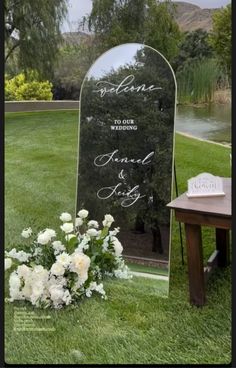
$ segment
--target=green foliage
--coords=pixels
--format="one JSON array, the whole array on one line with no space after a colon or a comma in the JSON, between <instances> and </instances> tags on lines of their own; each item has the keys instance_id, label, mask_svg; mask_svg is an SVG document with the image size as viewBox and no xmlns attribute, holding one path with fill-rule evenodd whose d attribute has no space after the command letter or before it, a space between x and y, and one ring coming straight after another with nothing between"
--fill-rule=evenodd
<instances>
[{"instance_id":1,"label":"green foliage","mask_svg":"<svg viewBox=\"0 0 236 368\"><path fill-rule=\"evenodd\" d=\"M67 43L60 49L58 61L56 65L55 65L53 82L54 90L54 96L58 99L62 98L79 100L80 90L81 85L84 77L89 68L99 54L97 50L96 45L93 38L89 38L85 40L82 40L79 44L75 42Z\"/></svg>"},{"instance_id":2,"label":"green foliage","mask_svg":"<svg viewBox=\"0 0 236 368\"><path fill-rule=\"evenodd\" d=\"M101 48L101 52L122 43L134 42L143 43L153 47L162 53L169 61L178 53L177 44L180 39L180 33L179 28L173 17L173 6L169 0L162 2L151 0L94 0L91 15L83 21L88 24L90 31L94 31L96 36L99 41Z\"/></svg>"},{"instance_id":3,"label":"green foliage","mask_svg":"<svg viewBox=\"0 0 236 368\"><path fill-rule=\"evenodd\" d=\"M231 8L231 4L230 4L216 12L213 16L213 29L210 37L210 41L217 55L220 65L225 68L230 78L231 72L231 56L232 48L231 44L232 32L231 16L232 18Z\"/></svg>"},{"instance_id":4,"label":"green foliage","mask_svg":"<svg viewBox=\"0 0 236 368\"><path fill-rule=\"evenodd\" d=\"M9 59L16 53L19 66L24 69L35 69L43 76L48 76L52 74L54 61L58 50L60 38L60 26L66 14L66 0L52 0L48 1L42 0L33 1L29 0L6 0L4 9L5 13L5 60L8 64Z\"/></svg>"},{"instance_id":5,"label":"green foliage","mask_svg":"<svg viewBox=\"0 0 236 368\"><path fill-rule=\"evenodd\" d=\"M211 58L213 55L213 51L211 46L209 43L209 35L204 29L198 29L192 32L186 32L184 36L179 45L179 50L178 55L173 61L173 66L175 71L178 71L184 68L185 64L205 58Z\"/></svg>"},{"instance_id":6,"label":"green foliage","mask_svg":"<svg viewBox=\"0 0 236 368\"><path fill-rule=\"evenodd\" d=\"M181 103L205 103L213 101L214 92L216 88L219 71L216 61L212 59L204 59L204 60L191 63L185 65L183 69L176 74L178 87L178 101Z\"/></svg>"},{"instance_id":7,"label":"green foliage","mask_svg":"<svg viewBox=\"0 0 236 368\"><path fill-rule=\"evenodd\" d=\"M10 79L6 75L5 88L5 100L8 101L37 100L52 100L52 94L51 90L53 85L48 81L41 81L37 80L37 73L32 72L26 76L23 72L14 77Z\"/></svg>"}]
</instances>

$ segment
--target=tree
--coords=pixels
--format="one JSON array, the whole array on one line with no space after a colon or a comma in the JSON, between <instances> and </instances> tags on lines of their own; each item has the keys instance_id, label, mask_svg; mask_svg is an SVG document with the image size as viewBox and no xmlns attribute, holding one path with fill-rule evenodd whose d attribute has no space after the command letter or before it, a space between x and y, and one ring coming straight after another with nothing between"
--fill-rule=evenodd
<instances>
[{"instance_id":1,"label":"tree","mask_svg":"<svg viewBox=\"0 0 236 368\"><path fill-rule=\"evenodd\" d=\"M231 72L231 39L232 35L231 14L231 3L224 8L216 12L213 16L213 29L211 34L210 41L213 47L218 58L220 64L226 71L230 78Z\"/></svg>"},{"instance_id":2,"label":"tree","mask_svg":"<svg viewBox=\"0 0 236 368\"><path fill-rule=\"evenodd\" d=\"M93 36L88 36L84 35L79 41L76 34L71 33L69 39L66 38L60 50L58 60L54 70L53 85L54 86L53 90L55 99L79 99L81 85L87 71L98 55L95 42Z\"/></svg>"},{"instance_id":3,"label":"tree","mask_svg":"<svg viewBox=\"0 0 236 368\"><path fill-rule=\"evenodd\" d=\"M31 69L37 70L41 75L48 76L52 71L53 63L59 47L60 37L60 26L67 13L66 0L39 0L35 1L29 0L5 0L5 51L6 49L5 59L6 63L16 52L19 66L24 70Z\"/></svg>"},{"instance_id":4,"label":"tree","mask_svg":"<svg viewBox=\"0 0 236 368\"><path fill-rule=\"evenodd\" d=\"M182 40L179 45L179 51L178 56L174 59L173 64L175 71L178 71L184 68L188 64L199 61L205 58L212 58L213 54L213 49L209 42L209 35L204 29L198 29L192 32L187 32Z\"/></svg>"},{"instance_id":5,"label":"tree","mask_svg":"<svg viewBox=\"0 0 236 368\"><path fill-rule=\"evenodd\" d=\"M181 36L178 25L174 20L173 13L174 5L168 0L161 2L154 0L94 0L91 14L83 22L88 25L89 30L94 32L100 43L102 52L121 43L133 42L144 43L155 48L162 53L166 58L170 60L176 55L178 50L177 45Z\"/></svg>"}]
</instances>

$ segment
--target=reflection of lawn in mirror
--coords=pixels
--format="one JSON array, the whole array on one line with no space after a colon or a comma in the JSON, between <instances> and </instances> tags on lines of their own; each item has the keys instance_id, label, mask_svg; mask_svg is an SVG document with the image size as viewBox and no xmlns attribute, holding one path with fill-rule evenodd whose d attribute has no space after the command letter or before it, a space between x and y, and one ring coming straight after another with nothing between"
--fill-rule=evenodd
<instances>
[{"instance_id":1,"label":"reflection of lawn in mirror","mask_svg":"<svg viewBox=\"0 0 236 368\"><path fill-rule=\"evenodd\" d=\"M151 280L144 278L134 278L130 280L111 280L103 282L109 299L105 301L97 297L85 300L76 308L69 308L60 311L48 310L39 311L25 303L19 304L29 310L52 317L46 325L55 327L56 332L13 332L13 308L19 303L6 305L5 321L6 325L6 359L7 363L66 364L116 364L148 363L159 364L223 364L231 361L231 268L216 271L207 285L207 306L201 309L190 306L188 300L188 287L186 257L184 267L181 262L178 224L173 220L172 243L170 266L170 293L168 298L159 297ZM24 227L31 226L36 231L49 226L56 229L59 225L58 217L62 211L74 212L77 145L77 131L78 113L74 111L52 112L7 114L6 124L5 173L5 196L6 248L16 247L21 241L20 234ZM180 194L186 190L187 179L204 171L223 176L230 176L229 149L177 135L176 140L176 164ZM214 230L204 228L204 261L208 259L214 248Z\"/></svg>"},{"instance_id":2,"label":"reflection of lawn in mirror","mask_svg":"<svg viewBox=\"0 0 236 368\"><path fill-rule=\"evenodd\" d=\"M161 275L168 276L168 270L164 268L141 265L128 262L126 262L131 271L140 272L148 273L152 273L155 275Z\"/></svg>"}]
</instances>

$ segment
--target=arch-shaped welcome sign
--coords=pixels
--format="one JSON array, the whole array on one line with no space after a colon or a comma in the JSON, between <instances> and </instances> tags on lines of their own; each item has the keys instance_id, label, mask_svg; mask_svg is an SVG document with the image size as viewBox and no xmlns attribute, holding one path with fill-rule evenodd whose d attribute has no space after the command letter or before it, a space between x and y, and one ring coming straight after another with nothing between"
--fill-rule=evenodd
<instances>
[{"instance_id":1,"label":"arch-shaped welcome sign","mask_svg":"<svg viewBox=\"0 0 236 368\"><path fill-rule=\"evenodd\" d=\"M157 51L143 44L131 43L114 47L99 57L89 70L82 85L80 103L79 151L78 170L77 195L77 209L84 208L88 209L92 217L101 221L105 213L111 213L115 219L115 226L120 227L119 237L124 248L123 254L134 269L145 272L156 273L155 270L168 269L171 225L170 211L166 206L171 200L173 173L174 122L176 98L176 84L174 74L167 60Z\"/></svg>"}]
</instances>

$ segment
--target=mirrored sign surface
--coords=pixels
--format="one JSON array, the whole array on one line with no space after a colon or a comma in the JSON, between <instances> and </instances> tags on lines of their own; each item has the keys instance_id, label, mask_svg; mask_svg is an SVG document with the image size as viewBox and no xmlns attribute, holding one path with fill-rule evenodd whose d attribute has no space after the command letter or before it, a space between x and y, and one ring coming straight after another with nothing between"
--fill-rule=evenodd
<instances>
[{"instance_id":1,"label":"mirrored sign surface","mask_svg":"<svg viewBox=\"0 0 236 368\"><path fill-rule=\"evenodd\" d=\"M123 253L131 269L139 272L168 275L168 270L170 242L170 211L165 205L171 201L172 180L175 101L176 86L174 74L169 64L162 55L152 48L139 44L125 44L116 47L103 54L91 67L85 78L81 92L80 109L79 157L78 174L77 209L85 208L89 210L91 218L102 221L104 214L110 213L115 219L115 226L120 228L119 238L124 248Z\"/></svg>"}]
</instances>

